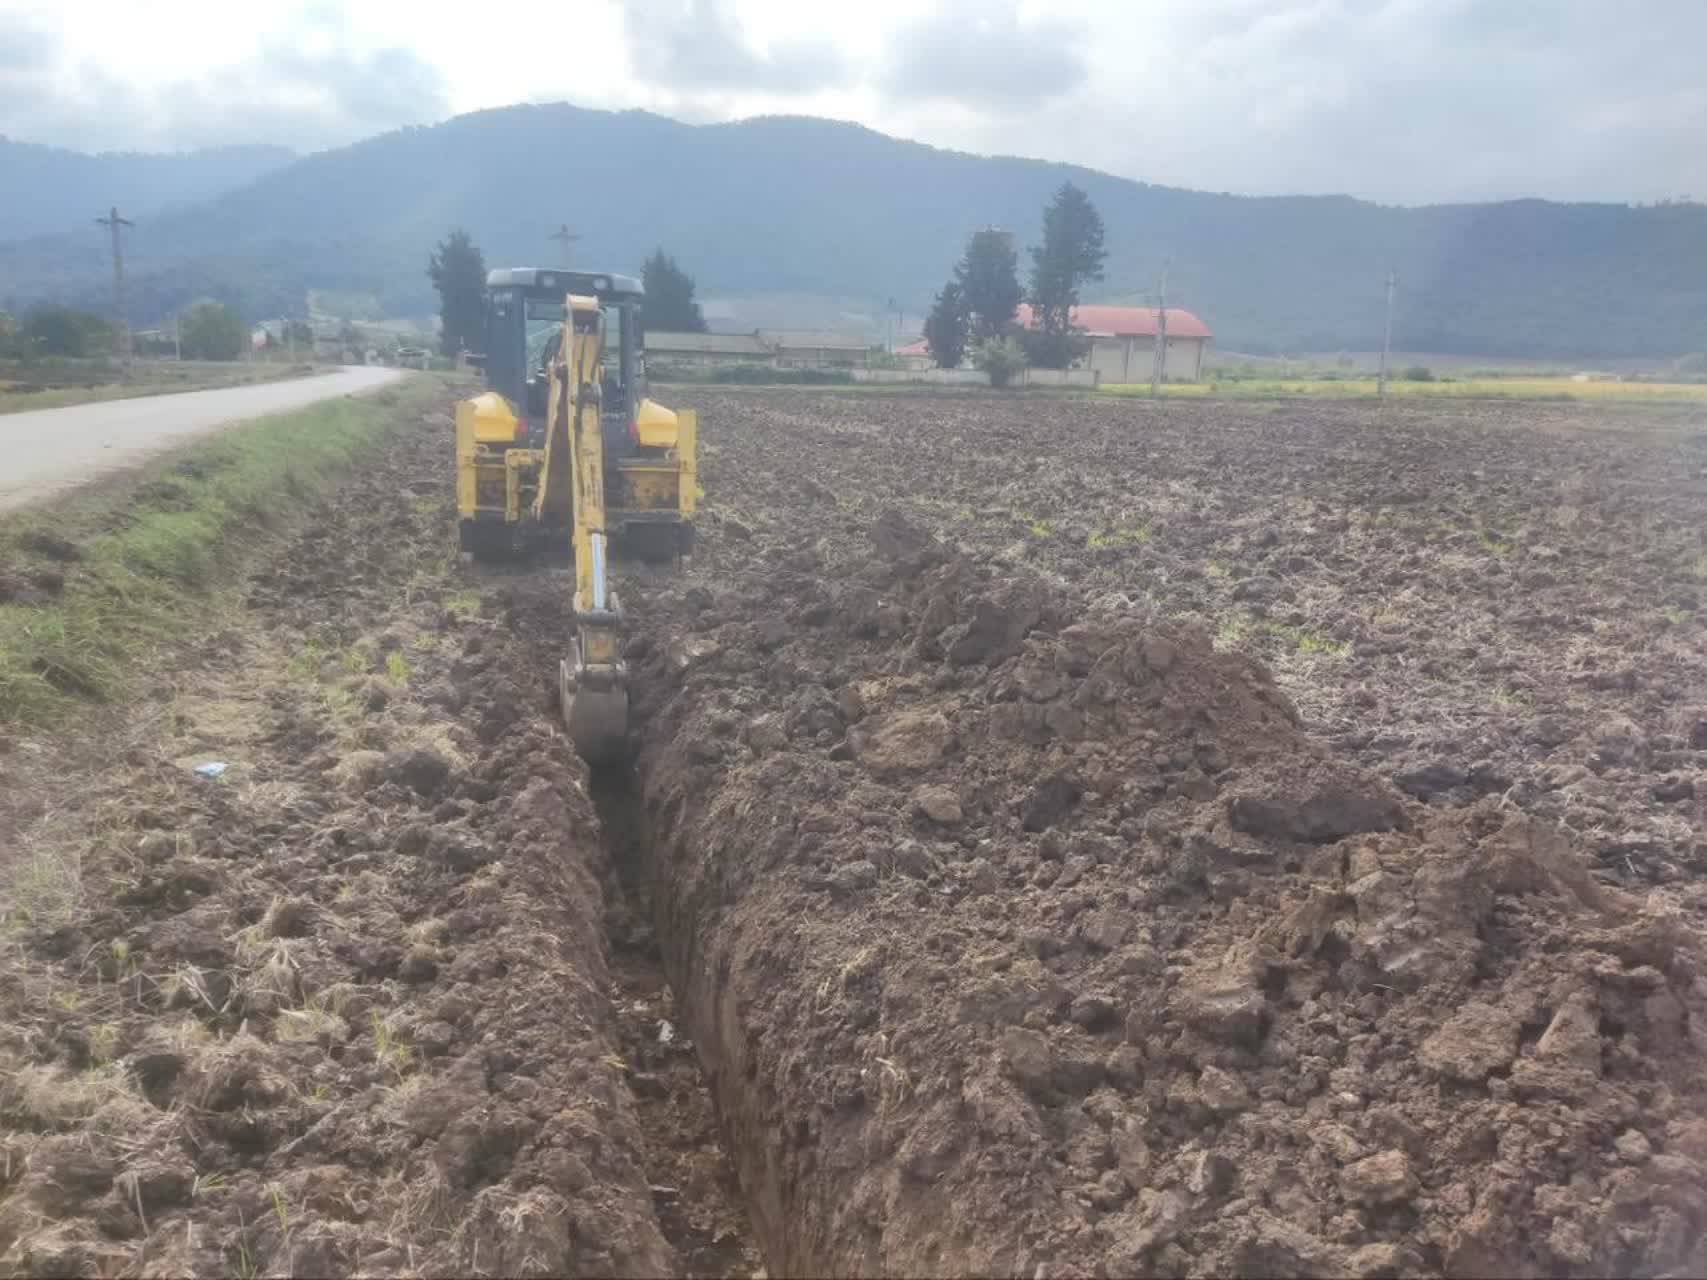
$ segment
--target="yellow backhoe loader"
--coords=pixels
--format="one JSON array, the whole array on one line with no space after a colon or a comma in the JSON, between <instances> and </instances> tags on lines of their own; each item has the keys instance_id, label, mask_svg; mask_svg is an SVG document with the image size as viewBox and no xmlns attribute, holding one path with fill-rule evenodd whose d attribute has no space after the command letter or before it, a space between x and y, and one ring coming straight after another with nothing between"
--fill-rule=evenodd
<instances>
[{"instance_id":1,"label":"yellow backhoe loader","mask_svg":"<svg viewBox=\"0 0 1707 1280\"><path fill-rule=\"evenodd\" d=\"M690 410L672 411L645 397L639 282L614 274L528 269L490 271L487 282L485 375L489 390L459 404L455 415L460 545L480 559L525 552L538 542L569 542L575 559L574 635L558 676L563 714L576 750L592 764L616 760L626 749L628 713L627 668L621 656L624 615L608 578L614 545L645 559L680 557L691 552L696 490L697 416Z\"/></svg>"}]
</instances>

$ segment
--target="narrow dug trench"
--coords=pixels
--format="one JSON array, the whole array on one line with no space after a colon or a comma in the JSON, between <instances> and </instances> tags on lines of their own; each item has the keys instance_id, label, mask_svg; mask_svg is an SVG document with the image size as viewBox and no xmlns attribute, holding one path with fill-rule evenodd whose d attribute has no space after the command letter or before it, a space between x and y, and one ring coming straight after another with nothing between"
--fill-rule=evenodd
<instances>
[{"instance_id":1,"label":"narrow dug trench","mask_svg":"<svg viewBox=\"0 0 1707 1280\"><path fill-rule=\"evenodd\" d=\"M631 770L614 767L593 772L590 787L616 884L607 888L606 926L616 1026L639 1127L644 1161L662 1233L678 1256L682 1275L701 1279L763 1275L763 1263L749 1228L734 1167L722 1145L714 1101L701 1072L694 1045L675 1006L653 924L652 878L646 823Z\"/></svg>"},{"instance_id":2,"label":"narrow dug trench","mask_svg":"<svg viewBox=\"0 0 1707 1280\"><path fill-rule=\"evenodd\" d=\"M764 1275L764 1258L749 1223L734 1162L724 1148L717 1101L702 1071L701 1058L668 979L656 921L650 828L631 767L596 769L585 774L588 798L597 817L601 856L594 862L601 880L612 1034L635 1121L636 1158L644 1170L660 1234L676 1256L672 1272L705 1278ZM534 563L521 569L462 568L496 622L486 660L503 663L528 685L516 688L517 701L538 699L528 713L550 718L557 737L554 683L540 674L555 671L562 637L570 633L569 572ZM523 712L518 704L498 709L506 718Z\"/></svg>"},{"instance_id":3,"label":"narrow dug trench","mask_svg":"<svg viewBox=\"0 0 1707 1280\"><path fill-rule=\"evenodd\" d=\"M1695 1274L1707 1261L1707 1088L1691 1066L1707 1048L1707 946L1673 905L1597 883L1580 838L1502 797L1429 807L1314 733L1267 666L1185 618L977 545L966 525L1002 494L975 490L959 454L933 474L917 464L931 437L908 426L905 448L881 449L842 404L770 416L729 400L703 471L710 500L692 569L630 583L637 759L633 780L599 800L622 864L653 895L650 916L683 1030L693 1039L742 1188L756 1245L777 1274L1256 1275ZM512 597L521 636L565 635L566 602L530 584ZM981 422L981 457L1035 458L1039 426ZM964 482L965 506L946 505L895 466ZM1131 545L1091 527L1091 552L1129 556Z\"/></svg>"},{"instance_id":4,"label":"narrow dug trench","mask_svg":"<svg viewBox=\"0 0 1707 1280\"><path fill-rule=\"evenodd\" d=\"M758 1271L689 1038L672 1010L653 941L621 803L603 805L614 840L600 839L600 810L536 677L555 666L561 625L518 626L507 602L519 583L561 608L562 573L545 566L494 578L454 560L449 394L262 556L184 669L163 671L121 750L64 779L31 770L29 751L0 755L0 787L41 786L46 818L23 834L32 859L0 883L8 981L0 985L0 1273L23 1275L751 1275ZM191 770L212 759L225 765L216 779Z\"/></svg>"}]
</instances>

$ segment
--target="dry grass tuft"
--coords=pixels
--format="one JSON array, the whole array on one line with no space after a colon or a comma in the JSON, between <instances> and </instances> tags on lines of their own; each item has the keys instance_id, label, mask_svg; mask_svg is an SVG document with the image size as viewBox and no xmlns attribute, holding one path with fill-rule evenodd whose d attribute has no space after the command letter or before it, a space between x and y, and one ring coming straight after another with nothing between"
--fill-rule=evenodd
<instances>
[{"instance_id":1,"label":"dry grass tuft","mask_svg":"<svg viewBox=\"0 0 1707 1280\"><path fill-rule=\"evenodd\" d=\"M0 1118L21 1129L50 1132L75 1126L110 1104L125 1099L133 1100L123 1069L111 1064L76 1073L57 1067L30 1064L0 1076Z\"/></svg>"},{"instance_id":2,"label":"dry grass tuft","mask_svg":"<svg viewBox=\"0 0 1707 1280\"><path fill-rule=\"evenodd\" d=\"M85 900L82 851L76 847L36 845L5 869L0 884L0 927L12 929L26 928L49 932L70 923L82 910Z\"/></svg>"}]
</instances>

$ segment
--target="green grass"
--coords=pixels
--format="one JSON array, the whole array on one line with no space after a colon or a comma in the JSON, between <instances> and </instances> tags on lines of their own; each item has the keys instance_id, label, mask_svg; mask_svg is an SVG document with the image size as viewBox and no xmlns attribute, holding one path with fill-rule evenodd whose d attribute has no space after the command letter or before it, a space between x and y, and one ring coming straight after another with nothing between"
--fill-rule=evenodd
<instances>
[{"instance_id":1,"label":"green grass","mask_svg":"<svg viewBox=\"0 0 1707 1280\"><path fill-rule=\"evenodd\" d=\"M1478 541L1483 548L1493 554L1501 557L1509 555L1515 550L1515 544L1484 528L1478 531Z\"/></svg>"},{"instance_id":2,"label":"green grass","mask_svg":"<svg viewBox=\"0 0 1707 1280\"><path fill-rule=\"evenodd\" d=\"M1566 376L1477 378L1413 382L1396 376L1388 381L1388 396L1395 398L1453 398L1606 403L1707 402L1707 384L1681 383L1594 381L1577 382ZM1378 380L1372 377L1344 378L1235 378L1163 385L1162 392L1168 398L1288 398L1375 399L1378 395ZM1149 397L1149 384L1103 384L1095 394L1123 397Z\"/></svg>"},{"instance_id":3,"label":"green grass","mask_svg":"<svg viewBox=\"0 0 1707 1280\"><path fill-rule=\"evenodd\" d=\"M1320 632L1308 628L1255 619L1241 612L1235 612L1221 617L1215 638L1216 648L1225 650L1242 647L1253 639L1268 637L1278 641L1300 655L1343 659L1350 656L1353 648L1349 642L1338 641Z\"/></svg>"},{"instance_id":4,"label":"green grass","mask_svg":"<svg viewBox=\"0 0 1707 1280\"><path fill-rule=\"evenodd\" d=\"M1494 689L1491 700L1496 707L1503 711L1513 711L1533 706L1533 697L1522 690L1514 690L1502 684Z\"/></svg>"},{"instance_id":5,"label":"green grass","mask_svg":"<svg viewBox=\"0 0 1707 1280\"><path fill-rule=\"evenodd\" d=\"M74 497L49 509L28 509L0 518L0 569L24 575L53 571L64 578L59 592L0 605L0 724L47 725L69 714L80 701L108 702L125 696L153 653L186 637L186 628L206 615L218 588L234 576L254 548L306 506L306 499L333 486L356 458L423 409L437 384L423 379L371 397L346 397L240 426L150 463L131 486ZM63 548L57 561L42 555L43 546Z\"/></svg>"},{"instance_id":6,"label":"green grass","mask_svg":"<svg viewBox=\"0 0 1707 1280\"><path fill-rule=\"evenodd\" d=\"M467 620L479 616L481 605L479 594L469 589L450 593L444 600L444 608L456 618Z\"/></svg>"},{"instance_id":7,"label":"green grass","mask_svg":"<svg viewBox=\"0 0 1707 1280\"><path fill-rule=\"evenodd\" d=\"M1352 649L1349 643L1337 641L1316 632L1300 629L1292 638L1297 652L1308 655L1314 654L1340 658L1348 657Z\"/></svg>"},{"instance_id":8,"label":"green grass","mask_svg":"<svg viewBox=\"0 0 1707 1280\"><path fill-rule=\"evenodd\" d=\"M412 1061L412 1052L409 1046L401 1041L379 1010L373 1010L370 1016L374 1055L377 1065L391 1070L400 1080L408 1071Z\"/></svg>"},{"instance_id":9,"label":"green grass","mask_svg":"<svg viewBox=\"0 0 1707 1280\"><path fill-rule=\"evenodd\" d=\"M1149 542L1153 536L1150 524L1146 523L1136 526L1123 526L1091 533L1087 538L1087 546L1093 549L1140 546Z\"/></svg>"},{"instance_id":10,"label":"green grass","mask_svg":"<svg viewBox=\"0 0 1707 1280\"><path fill-rule=\"evenodd\" d=\"M58 360L33 363L0 362L0 415L87 403L276 381L320 372L309 362L180 362L168 360L136 360L127 378L117 365L107 360Z\"/></svg>"}]
</instances>

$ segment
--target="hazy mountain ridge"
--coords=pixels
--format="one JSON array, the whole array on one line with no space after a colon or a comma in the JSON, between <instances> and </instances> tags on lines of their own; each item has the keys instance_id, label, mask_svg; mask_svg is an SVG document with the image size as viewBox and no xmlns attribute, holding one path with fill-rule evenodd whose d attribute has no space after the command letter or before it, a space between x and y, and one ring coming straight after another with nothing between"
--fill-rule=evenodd
<instances>
[{"instance_id":1,"label":"hazy mountain ridge","mask_svg":"<svg viewBox=\"0 0 1707 1280\"><path fill-rule=\"evenodd\" d=\"M1199 311L1224 345L1256 351L1379 346L1388 266L1401 277L1395 345L1412 350L1542 356L1673 354L1707 348L1707 207L1691 204L1650 207L1537 201L1398 209L1339 196L1245 197L1147 185L1073 166L1023 159L973 156L886 137L856 125L790 116L696 127L641 112L610 113L560 105L497 108L303 157L194 206L155 217L132 238L135 319L144 321L201 293L223 296L255 314L300 308L305 287L373 292L392 313L431 311L433 299L423 266L430 247L452 224L468 227L492 264L555 260L549 232L565 221L581 234L576 262L629 271L661 243L697 276L702 294L785 292L893 299L916 313L945 278L969 231L989 223L1014 229L1022 246L1036 241L1043 202L1066 177L1086 188L1107 222L1108 278L1086 300L1139 300L1170 256L1170 301ZM54 296L100 301L107 267L99 237L82 234L0 245L0 303Z\"/></svg>"},{"instance_id":2,"label":"hazy mountain ridge","mask_svg":"<svg viewBox=\"0 0 1707 1280\"><path fill-rule=\"evenodd\" d=\"M143 216L216 198L296 159L296 153L284 147L260 145L224 147L163 154L120 152L90 154L15 140L0 134L0 190L9 197L0 201L0 241L60 233L89 221L116 203L125 216Z\"/></svg>"}]
</instances>

